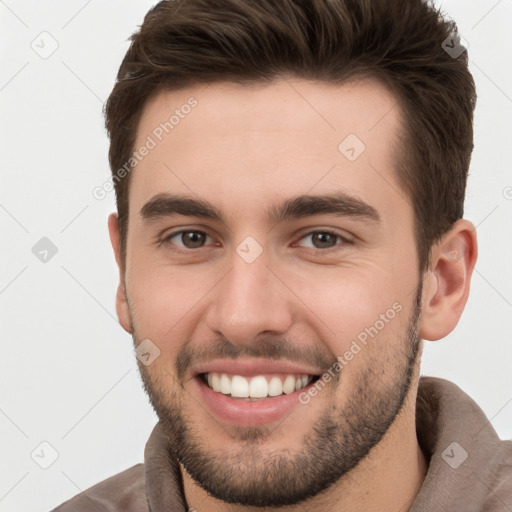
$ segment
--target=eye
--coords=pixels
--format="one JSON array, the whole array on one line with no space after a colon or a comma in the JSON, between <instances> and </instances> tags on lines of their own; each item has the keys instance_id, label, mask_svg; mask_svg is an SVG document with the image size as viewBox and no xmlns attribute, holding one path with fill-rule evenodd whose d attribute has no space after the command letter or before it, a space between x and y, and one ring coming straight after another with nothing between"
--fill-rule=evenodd
<instances>
[{"instance_id":1,"label":"eye","mask_svg":"<svg viewBox=\"0 0 512 512\"><path fill-rule=\"evenodd\" d=\"M330 249L336 247L336 245L341 245L350 244L351 242L346 238L337 233L331 231L325 230L321 230L319 231L314 231L307 234L300 238L299 242L302 240L310 240L310 244L304 244L303 246L315 249ZM341 244L338 244L338 241L341 241Z\"/></svg>"},{"instance_id":2,"label":"eye","mask_svg":"<svg viewBox=\"0 0 512 512\"><path fill-rule=\"evenodd\" d=\"M164 238L163 242L167 244L172 244L182 248L189 249L197 249L203 247L208 239L212 238L204 232L196 230L180 230L182 231L175 232L168 235Z\"/></svg>"}]
</instances>

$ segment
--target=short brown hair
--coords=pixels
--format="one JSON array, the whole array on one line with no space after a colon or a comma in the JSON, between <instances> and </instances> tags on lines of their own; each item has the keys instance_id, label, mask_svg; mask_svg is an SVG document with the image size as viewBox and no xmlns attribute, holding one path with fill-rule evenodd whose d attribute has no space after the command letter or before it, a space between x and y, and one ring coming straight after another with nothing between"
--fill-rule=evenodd
<instances>
[{"instance_id":1,"label":"short brown hair","mask_svg":"<svg viewBox=\"0 0 512 512\"><path fill-rule=\"evenodd\" d=\"M131 36L131 44L121 64L115 85L105 105L106 126L110 139L109 161L113 176L129 161L133 152L138 124L144 106L149 98L162 90L177 90L193 84L229 81L243 84L271 82L282 74L340 84L354 78L374 78L387 85L399 102L406 127L401 135L397 161L397 179L411 201L414 209L415 235L420 273L429 268L431 247L463 214L465 191L473 144L473 114L476 102L475 85L467 64L467 51L455 56L443 48L443 43L453 47L457 41L457 27L427 0L247 0L163 0L148 12L139 30ZM114 180L121 235L121 255L125 261L128 220L128 193L130 178L130 172L125 178Z\"/></svg>"}]
</instances>

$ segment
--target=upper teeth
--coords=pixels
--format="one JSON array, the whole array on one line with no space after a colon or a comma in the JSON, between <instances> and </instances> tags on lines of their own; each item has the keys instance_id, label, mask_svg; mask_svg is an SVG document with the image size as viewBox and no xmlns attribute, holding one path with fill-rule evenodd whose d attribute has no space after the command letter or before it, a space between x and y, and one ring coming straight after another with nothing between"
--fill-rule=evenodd
<instances>
[{"instance_id":1,"label":"upper teeth","mask_svg":"<svg viewBox=\"0 0 512 512\"><path fill-rule=\"evenodd\" d=\"M224 373L208 373L206 376L208 384L213 390L234 397L238 397L263 398L269 396L278 396L284 393L289 394L304 387L310 383L313 377L308 375L288 375L283 379L277 376L273 376L268 379L263 375L247 378L239 375L235 375L231 377Z\"/></svg>"}]
</instances>

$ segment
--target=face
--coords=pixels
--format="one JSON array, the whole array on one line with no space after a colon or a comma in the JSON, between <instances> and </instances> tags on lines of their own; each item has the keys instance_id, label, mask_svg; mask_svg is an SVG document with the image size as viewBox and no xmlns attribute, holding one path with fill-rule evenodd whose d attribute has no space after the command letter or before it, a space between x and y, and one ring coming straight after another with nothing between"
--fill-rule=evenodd
<instances>
[{"instance_id":1,"label":"face","mask_svg":"<svg viewBox=\"0 0 512 512\"><path fill-rule=\"evenodd\" d=\"M421 298L411 203L396 181L395 143L401 120L394 96L376 82L336 85L291 78L256 87L220 83L158 94L146 105L138 129L136 148L150 148L132 172L129 197L130 210L123 292L118 299L118 312L123 325L147 355L138 362L147 394L166 431L173 437L181 465L201 487L223 501L247 505L274 506L297 503L324 490L359 464L392 426L414 384L412 370L417 361L421 342L419 330Z\"/></svg>"}]
</instances>

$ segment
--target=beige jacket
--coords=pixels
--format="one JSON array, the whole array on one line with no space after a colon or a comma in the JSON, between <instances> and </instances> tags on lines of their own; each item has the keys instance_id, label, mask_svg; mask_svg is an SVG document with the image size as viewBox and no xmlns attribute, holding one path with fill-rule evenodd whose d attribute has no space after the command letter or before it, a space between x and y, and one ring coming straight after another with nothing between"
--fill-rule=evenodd
<instances>
[{"instance_id":1,"label":"beige jacket","mask_svg":"<svg viewBox=\"0 0 512 512\"><path fill-rule=\"evenodd\" d=\"M420 377L417 404L417 431L419 442L425 453L430 459L427 476L409 512L512 512L512 440L501 441L486 416L476 403L456 385L446 380L432 377ZM158 422L146 445L144 457L145 461L99 483L55 508L53 512L187 512L177 462L172 456Z\"/></svg>"}]
</instances>

